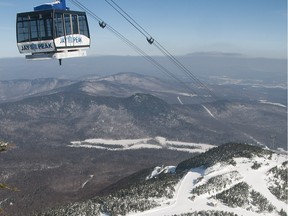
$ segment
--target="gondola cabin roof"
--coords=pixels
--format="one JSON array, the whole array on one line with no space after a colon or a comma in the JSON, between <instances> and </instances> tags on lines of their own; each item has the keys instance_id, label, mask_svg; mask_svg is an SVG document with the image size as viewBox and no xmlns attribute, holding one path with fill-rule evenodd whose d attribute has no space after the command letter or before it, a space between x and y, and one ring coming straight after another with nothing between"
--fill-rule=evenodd
<instances>
[{"instance_id":1,"label":"gondola cabin roof","mask_svg":"<svg viewBox=\"0 0 288 216\"><path fill-rule=\"evenodd\" d=\"M65 0L60 0L62 1L56 1L51 3L47 3L34 7L34 11L53 10L70 10L68 9L70 8L66 7L66 3Z\"/></svg>"}]
</instances>

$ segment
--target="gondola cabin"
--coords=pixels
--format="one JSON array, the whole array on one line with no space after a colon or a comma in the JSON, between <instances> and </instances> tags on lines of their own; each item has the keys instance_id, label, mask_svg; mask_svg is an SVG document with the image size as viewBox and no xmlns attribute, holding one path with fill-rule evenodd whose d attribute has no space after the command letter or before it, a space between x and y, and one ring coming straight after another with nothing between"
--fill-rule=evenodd
<instances>
[{"instance_id":1,"label":"gondola cabin","mask_svg":"<svg viewBox=\"0 0 288 216\"><path fill-rule=\"evenodd\" d=\"M20 54L26 54L26 59L59 59L61 65L61 59L75 57L86 56L86 51L90 46L90 37L87 18L85 12L75 11L71 11L66 6L65 0L58 1L41 5L34 8L34 11L30 12L18 13L17 18L16 30L17 34L17 44Z\"/></svg>"}]
</instances>

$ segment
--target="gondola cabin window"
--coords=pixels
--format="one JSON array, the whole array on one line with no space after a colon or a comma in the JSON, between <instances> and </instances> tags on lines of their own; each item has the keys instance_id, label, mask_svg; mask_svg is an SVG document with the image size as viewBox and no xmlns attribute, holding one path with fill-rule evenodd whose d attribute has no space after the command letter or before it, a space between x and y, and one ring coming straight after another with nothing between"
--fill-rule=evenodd
<instances>
[{"instance_id":1,"label":"gondola cabin window","mask_svg":"<svg viewBox=\"0 0 288 216\"><path fill-rule=\"evenodd\" d=\"M52 30L52 19L51 14L44 14L46 15L39 14L35 15L37 16L30 14L32 15L27 15L19 16L17 20L17 33L18 31L17 37L17 41L20 42L34 41L45 40L53 39Z\"/></svg>"},{"instance_id":2,"label":"gondola cabin window","mask_svg":"<svg viewBox=\"0 0 288 216\"><path fill-rule=\"evenodd\" d=\"M85 15L79 15L78 18L79 22L80 34L84 35L88 37L90 37L89 33L87 20Z\"/></svg>"},{"instance_id":3,"label":"gondola cabin window","mask_svg":"<svg viewBox=\"0 0 288 216\"><path fill-rule=\"evenodd\" d=\"M64 36L64 30L63 21L62 14L59 14L55 13L54 21L55 31L55 37L58 38L56 37L60 37Z\"/></svg>"},{"instance_id":4,"label":"gondola cabin window","mask_svg":"<svg viewBox=\"0 0 288 216\"><path fill-rule=\"evenodd\" d=\"M78 16L76 15L72 15L72 20L73 30L73 34L79 34L79 29Z\"/></svg>"},{"instance_id":5,"label":"gondola cabin window","mask_svg":"<svg viewBox=\"0 0 288 216\"><path fill-rule=\"evenodd\" d=\"M66 35L71 35L72 34L71 19L70 14L66 14L64 15L65 19L65 25Z\"/></svg>"},{"instance_id":6,"label":"gondola cabin window","mask_svg":"<svg viewBox=\"0 0 288 216\"><path fill-rule=\"evenodd\" d=\"M17 37L18 35L17 40L19 42L24 42L29 41L29 24L28 17L24 17L26 16L22 17L18 17L17 24L17 30L18 32Z\"/></svg>"}]
</instances>

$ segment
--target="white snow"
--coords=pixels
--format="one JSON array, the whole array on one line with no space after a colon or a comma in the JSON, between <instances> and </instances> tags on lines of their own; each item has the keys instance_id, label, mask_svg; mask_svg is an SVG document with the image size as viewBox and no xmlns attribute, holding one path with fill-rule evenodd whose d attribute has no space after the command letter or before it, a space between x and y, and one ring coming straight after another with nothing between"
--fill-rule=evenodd
<instances>
[{"instance_id":1,"label":"white snow","mask_svg":"<svg viewBox=\"0 0 288 216\"><path fill-rule=\"evenodd\" d=\"M205 170L202 168L196 168L187 173L184 177L179 183L176 187L176 193L173 199L170 200L171 205L170 206L158 207L154 209L149 210L142 213L130 214L128 215L139 216L150 216L169 215L178 214L191 212L192 202L189 198L191 196L190 191L192 188L193 183L198 177L202 176Z\"/></svg>"},{"instance_id":2,"label":"white snow","mask_svg":"<svg viewBox=\"0 0 288 216\"><path fill-rule=\"evenodd\" d=\"M196 97L197 95L198 94L185 93L177 92L178 95L186 96L191 97Z\"/></svg>"},{"instance_id":3,"label":"white snow","mask_svg":"<svg viewBox=\"0 0 288 216\"><path fill-rule=\"evenodd\" d=\"M144 212L130 213L129 216L151 216L178 215L191 212L205 210L214 210L232 212L239 215L246 216L264 216L277 215L276 211L283 209L287 209L287 204L277 199L268 189L268 178L267 171L276 166L281 164L288 159L284 151L281 155L274 153L272 158L261 157L254 157L253 159L241 158L234 159L238 165L234 166L230 164L218 163L213 166L206 169L200 167L190 170L175 187L175 193L173 199L158 199L159 206ZM170 141L163 137L153 137L155 138L132 139L117 140L101 139L89 139L82 141L72 141L70 147L98 148L113 151L120 151L146 148L163 149L192 152L204 152L211 148L216 147L212 145L174 141ZM258 192L268 199L271 204L275 206L276 210L272 213L264 212L261 213L257 212L257 207L253 207L249 210L243 207L232 208L224 204L217 200L212 199L211 196L223 191L242 181L247 183L250 188ZM229 177L231 172L237 173L233 178L233 182L220 190L202 194L191 199L192 195L191 192L193 188L205 183L211 178L220 175L225 175ZM175 172L175 166L159 166L154 169L146 179L154 178L161 173L171 173ZM256 170L251 168L255 161L262 166ZM82 184L83 188L93 177ZM198 177L203 177L201 181L197 181Z\"/></svg>"},{"instance_id":4,"label":"white snow","mask_svg":"<svg viewBox=\"0 0 288 216\"><path fill-rule=\"evenodd\" d=\"M60 1L53 1L55 2L48 3L44 3L44 5L53 5L60 4Z\"/></svg>"},{"instance_id":5,"label":"white snow","mask_svg":"<svg viewBox=\"0 0 288 216\"><path fill-rule=\"evenodd\" d=\"M167 149L171 150L187 152L192 153L201 153L206 151L211 148L215 147L214 145L199 143L195 143L175 141L170 141L163 137L153 137L155 138L132 139L115 140L109 139L87 139L83 141L74 141L68 146L71 147L94 148L112 151L137 150L135 149Z\"/></svg>"},{"instance_id":6,"label":"white snow","mask_svg":"<svg viewBox=\"0 0 288 216\"><path fill-rule=\"evenodd\" d=\"M183 105L183 103L180 98L179 95L177 98L180 104Z\"/></svg>"},{"instance_id":7,"label":"white snow","mask_svg":"<svg viewBox=\"0 0 288 216\"><path fill-rule=\"evenodd\" d=\"M177 166L168 166L164 167L164 166L161 167L157 166L157 168L156 166L150 175L146 177L146 180L151 179L158 176L159 174L164 173L175 173L176 167Z\"/></svg>"},{"instance_id":8,"label":"white snow","mask_svg":"<svg viewBox=\"0 0 288 216\"><path fill-rule=\"evenodd\" d=\"M212 113L206 106L202 105L203 108L207 111L209 115L215 119L217 118L212 114Z\"/></svg>"},{"instance_id":9,"label":"white snow","mask_svg":"<svg viewBox=\"0 0 288 216\"><path fill-rule=\"evenodd\" d=\"M88 179L83 183L81 188L84 188L87 183L91 181L94 176L95 175L90 175Z\"/></svg>"},{"instance_id":10,"label":"white snow","mask_svg":"<svg viewBox=\"0 0 288 216\"><path fill-rule=\"evenodd\" d=\"M260 103L274 105L274 106L278 106L286 108L288 106L282 105L284 104L278 103L270 102L266 100L259 100Z\"/></svg>"},{"instance_id":11,"label":"white snow","mask_svg":"<svg viewBox=\"0 0 288 216\"><path fill-rule=\"evenodd\" d=\"M207 169L200 167L190 170L178 184L175 188L175 196L171 199L162 201L161 206L144 212L129 214L131 216L144 216L179 215L185 213L204 210L215 210L233 212L236 214L244 216L265 216L278 215L276 211L268 213L268 212L261 213L254 211L239 207L233 208L227 206L216 200L209 198L213 195L222 191L215 192L211 194L204 194L197 196L192 200L188 198L192 197L191 190L195 187L206 182L210 178L214 176L220 175L234 171L237 171L237 179L240 179L233 184L243 181L247 183L252 189L260 193L269 200L270 203L275 206L277 211L283 210L287 209L287 204L279 200L268 190L266 181L267 171L275 166L287 161L287 155L280 155L274 154L272 159L255 157L254 159L240 158L235 159L237 165L233 166L228 164L218 163ZM261 167L258 169L252 169L251 166L255 163L253 162L261 163ZM152 174L157 175L163 168L159 167L156 167ZM202 176L203 178L199 183L196 179ZM170 205L166 206L168 202Z\"/></svg>"}]
</instances>

